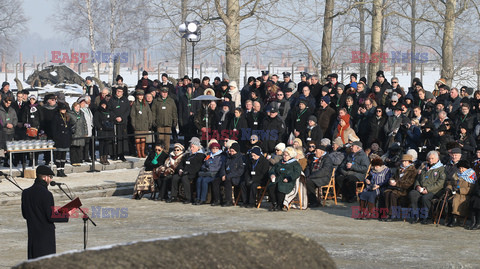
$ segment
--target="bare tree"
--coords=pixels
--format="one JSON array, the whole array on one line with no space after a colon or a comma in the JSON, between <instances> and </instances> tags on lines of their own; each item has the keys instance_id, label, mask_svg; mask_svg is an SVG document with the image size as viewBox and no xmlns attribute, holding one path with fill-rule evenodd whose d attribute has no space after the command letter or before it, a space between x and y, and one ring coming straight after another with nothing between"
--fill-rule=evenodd
<instances>
[{"instance_id":1,"label":"bare tree","mask_svg":"<svg viewBox=\"0 0 480 269\"><path fill-rule=\"evenodd\" d=\"M383 16L383 0L373 0L372 18L371 37L371 42L370 57L373 57L375 55L380 55L381 51L382 26ZM376 80L376 73L378 70L380 65L379 61L370 61L368 68L368 82L370 83Z\"/></svg>"},{"instance_id":2,"label":"bare tree","mask_svg":"<svg viewBox=\"0 0 480 269\"><path fill-rule=\"evenodd\" d=\"M10 49L11 49L17 40L19 35L25 31L25 25L27 21L22 6L22 1L18 0L2 0L0 3L0 52L5 53Z\"/></svg>"}]
</instances>

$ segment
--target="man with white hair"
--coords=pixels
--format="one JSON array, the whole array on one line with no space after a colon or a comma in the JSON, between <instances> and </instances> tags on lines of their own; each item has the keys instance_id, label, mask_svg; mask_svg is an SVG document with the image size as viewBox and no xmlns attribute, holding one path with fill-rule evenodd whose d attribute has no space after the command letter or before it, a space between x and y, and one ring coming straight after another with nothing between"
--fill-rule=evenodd
<instances>
[{"instance_id":1,"label":"man with white hair","mask_svg":"<svg viewBox=\"0 0 480 269\"><path fill-rule=\"evenodd\" d=\"M87 136L85 139L85 145L83 155L83 161L86 162L91 162L91 160L89 156L91 156L91 158L95 158L94 152L92 152L91 141L91 137L93 133L93 127L94 129L93 120L93 114L89 107L91 103L91 98L89 95L85 95L78 98L77 102L80 103L81 110L83 113L86 121L87 127Z\"/></svg>"},{"instance_id":2,"label":"man with white hair","mask_svg":"<svg viewBox=\"0 0 480 269\"><path fill-rule=\"evenodd\" d=\"M428 213L432 204L432 199L439 196L438 195L443 189L446 177L444 165L440 161L438 152L434 151L430 151L427 155L427 162L423 164L419 174L413 186L415 188L409 193L409 197L411 204L411 223L418 223L422 217L422 224L428 224Z\"/></svg>"}]
</instances>

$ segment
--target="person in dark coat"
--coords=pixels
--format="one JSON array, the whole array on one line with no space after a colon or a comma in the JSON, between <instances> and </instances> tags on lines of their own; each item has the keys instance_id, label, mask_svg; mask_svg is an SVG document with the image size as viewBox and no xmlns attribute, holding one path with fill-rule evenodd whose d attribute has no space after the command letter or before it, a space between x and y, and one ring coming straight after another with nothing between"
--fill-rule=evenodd
<instances>
[{"instance_id":1,"label":"person in dark coat","mask_svg":"<svg viewBox=\"0 0 480 269\"><path fill-rule=\"evenodd\" d=\"M27 220L28 238L28 246L27 251L28 259L32 259L47 255L56 253L55 228L54 222L68 222L68 214L55 214L52 210L54 207L54 199L52 193L48 190L48 186L52 180L54 173L49 167L41 165L36 168L36 178L34 184L29 188L25 189L22 193L22 216Z\"/></svg>"},{"instance_id":2,"label":"person in dark coat","mask_svg":"<svg viewBox=\"0 0 480 269\"><path fill-rule=\"evenodd\" d=\"M118 88L115 95L109 100L108 107L110 110L113 118L114 124L114 131L115 135L114 140L114 144L112 160L116 160L117 158L125 163L126 160L124 156L127 151L128 153L128 145L127 128L128 118L130 114L130 106L128 100L123 95L123 88Z\"/></svg>"},{"instance_id":3,"label":"person in dark coat","mask_svg":"<svg viewBox=\"0 0 480 269\"><path fill-rule=\"evenodd\" d=\"M28 103L24 106L27 108L23 111L22 117L22 121L24 124L25 128L37 128L37 136L27 136L27 140L34 140L38 139L38 135L40 131L43 115L39 105L37 101L37 97L35 95L31 95L28 99ZM30 159L29 166L33 166L33 161L38 164L38 157L39 153L32 153Z\"/></svg>"},{"instance_id":4,"label":"person in dark coat","mask_svg":"<svg viewBox=\"0 0 480 269\"><path fill-rule=\"evenodd\" d=\"M57 177L66 177L64 170L66 159L67 152L69 151L72 143L72 134L73 120L72 122L71 117L67 112L68 106L63 103L59 103L57 112L54 114L52 122L53 141L55 142L54 160L57 167Z\"/></svg>"},{"instance_id":5,"label":"person in dark coat","mask_svg":"<svg viewBox=\"0 0 480 269\"><path fill-rule=\"evenodd\" d=\"M314 142L317 146L321 144L321 140L323 137L323 132L319 125L317 125L317 118L313 115L311 115L308 120L308 124L307 129L305 133L305 135L302 139L304 145L306 145L310 142Z\"/></svg>"},{"instance_id":6,"label":"person in dark coat","mask_svg":"<svg viewBox=\"0 0 480 269\"><path fill-rule=\"evenodd\" d=\"M136 86L137 89L142 89L146 92L151 88L153 87L153 81L148 78L148 72L144 70L142 73L142 77L138 82ZM123 92L122 93L123 95Z\"/></svg>"},{"instance_id":7,"label":"person in dark coat","mask_svg":"<svg viewBox=\"0 0 480 269\"><path fill-rule=\"evenodd\" d=\"M317 117L318 123L325 137L330 138L331 138L331 135L329 131L330 130L332 125L335 120L336 115L336 111L329 105L330 103L330 97L328 96L323 96L320 101L320 105L318 110L317 113Z\"/></svg>"},{"instance_id":8,"label":"person in dark coat","mask_svg":"<svg viewBox=\"0 0 480 269\"><path fill-rule=\"evenodd\" d=\"M360 141L352 142L351 153L347 155L339 166L338 171L336 178L336 183L341 191L343 200L351 203L356 200L355 193L356 186L356 182L365 180L366 173L370 164L370 160L362 148L362 144Z\"/></svg>"},{"instance_id":9,"label":"person in dark coat","mask_svg":"<svg viewBox=\"0 0 480 269\"><path fill-rule=\"evenodd\" d=\"M270 211L283 211L283 204L285 197L285 195L291 192L295 186L297 179L301 176L302 169L299 163L296 158L297 153L293 147L289 147L284 150L283 156L283 160L271 168L269 173L271 182L268 187L269 196L272 203L272 208L271 206Z\"/></svg>"},{"instance_id":10,"label":"person in dark coat","mask_svg":"<svg viewBox=\"0 0 480 269\"><path fill-rule=\"evenodd\" d=\"M470 160L474 155L474 152L476 148L476 142L473 134L470 129L469 131L468 129L468 125L464 122L459 125L459 133L456 141L459 145L461 149L463 158L466 160Z\"/></svg>"},{"instance_id":11,"label":"person in dark coat","mask_svg":"<svg viewBox=\"0 0 480 269\"><path fill-rule=\"evenodd\" d=\"M306 132L308 120L312 113L311 109L307 107L307 103L305 99L300 99L299 104L297 107L291 110L289 115L287 118L287 127L289 128L289 132L292 132L296 138L300 138L300 139L304 137Z\"/></svg>"},{"instance_id":12,"label":"person in dark coat","mask_svg":"<svg viewBox=\"0 0 480 269\"><path fill-rule=\"evenodd\" d=\"M387 119L387 117L385 117L385 113L383 108L379 106L380 107L376 107L375 111L375 115L373 115L370 119L368 123L368 127L364 129L370 130L369 131L369 133L367 143L368 148L372 143L377 143L382 149L385 140L384 129Z\"/></svg>"},{"instance_id":13,"label":"person in dark coat","mask_svg":"<svg viewBox=\"0 0 480 269\"><path fill-rule=\"evenodd\" d=\"M205 158L200 141L197 137L193 137L190 141L190 145L189 150L186 154L182 159L182 161L178 167L178 172L173 175L172 179L172 183L171 196L167 203L175 202L178 201L178 192L180 183L183 185L185 196L184 204L190 203L192 201L191 184L197 177Z\"/></svg>"},{"instance_id":14,"label":"person in dark coat","mask_svg":"<svg viewBox=\"0 0 480 269\"><path fill-rule=\"evenodd\" d=\"M231 133L230 138L233 140L235 140L239 143L240 147L240 152L245 153L247 149L246 148L247 138L242 138L242 134L248 127L247 121L243 113L243 109L239 107L235 108L234 115L234 116L230 122L229 121L228 129Z\"/></svg>"},{"instance_id":15,"label":"person in dark coat","mask_svg":"<svg viewBox=\"0 0 480 269\"><path fill-rule=\"evenodd\" d=\"M96 100L94 99L101 94L100 93L98 86L93 84L93 78L89 76L87 76L85 80L85 84L83 87L83 94L88 95L90 96L92 100Z\"/></svg>"},{"instance_id":16,"label":"person in dark coat","mask_svg":"<svg viewBox=\"0 0 480 269\"><path fill-rule=\"evenodd\" d=\"M226 159L225 164L221 170L219 175L212 183L212 197L213 201L210 206L215 206L220 205L220 185L224 185L225 200L222 205L224 207L233 206L232 197L232 185L238 188L242 180L245 168L244 156L240 152L240 145L237 143L233 143L228 150L228 156Z\"/></svg>"},{"instance_id":17,"label":"person in dark coat","mask_svg":"<svg viewBox=\"0 0 480 269\"><path fill-rule=\"evenodd\" d=\"M198 110L200 108L201 102L197 101L191 101L195 98L193 90L193 85L189 84L186 88L186 92L178 94L179 103L178 110L178 117L180 132L185 135L185 147L189 140L193 137L197 135L196 129L194 123L194 115Z\"/></svg>"},{"instance_id":18,"label":"person in dark coat","mask_svg":"<svg viewBox=\"0 0 480 269\"><path fill-rule=\"evenodd\" d=\"M320 205L320 204L316 195L316 188L329 184L332 173L333 168L333 164L331 158L329 158L326 147L322 145L317 144L314 155L312 160L305 171L306 183L307 191L308 195L309 207L316 207Z\"/></svg>"},{"instance_id":19,"label":"person in dark coat","mask_svg":"<svg viewBox=\"0 0 480 269\"><path fill-rule=\"evenodd\" d=\"M261 135L263 142L263 148L267 154L271 154L275 152L275 146L280 142L286 139L285 133L286 135L286 130L285 125L282 119L278 116L278 112L277 108L273 107L269 111L269 115L265 120L263 125L263 129L265 132L265 137Z\"/></svg>"},{"instance_id":20,"label":"person in dark coat","mask_svg":"<svg viewBox=\"0 0 480 269\"><path fill-rule=\"evenodd\" d=\"M156 168L161 166L161 165L165 164L166 159L169 157L167 152L165 152L165 145L163 144L159 144L155 145L154 151L150 152L147 157L144 163L145 171L152 171Z\"/></svg>"},{"instance_id":21,"label":"person in dark coat","mask_svg":"<svg viewBox=\"0 0 480 269\"><path fill-rule=\"evenodd\" d=\"M116 80L115 78L116 84L112 85L112 94L115 95L116 95L116 93L117 89L121 88L123 91L123 95L126 99L128 96L128 86L124 83L123 78L121 75L117 75ZM94 100L96 99L91 99ZM102 97L101 99L103 99Z\"/></svg>"},{"instance_id":22,"label":"person in dark coat","mask_svg":"<svg viewBox=\"0 0 480 269\"><path fill-rule=\"evenodd\" d=\"M260 186L265 186L267 181L267 176L269 169L269 164L266 158L262 154L260 148L254 147L250 153L250 157L247 157L246 159L244 178L240 185L241 187L241 195L243 202L243 207L255 207L257 199L257 188Z\"/></svg>"},{"instance_id":23,"label":"person in dark coat","mask_svg":"<svg viewBox=\"0 0 480 269\"><path fill-rule=\"evenodd\" d=\"M108 155L113 155L113 142L112 138L114 135L114 118L112 114L110 109L108 108L108 104L106 100L101 100L97 111L94 115L94 119L93 120L95 129L97 130L97 134L99 143L99 148L100 160L101 164L105 165L109 165L108 159Z\"/></svg>"},{"instance_id":24,"label":"person in dark coat","mask_svg":"<svg viewBox=\"0 0 480 269\"><path fill-rule=\"evenodd\" d=\"M253 130L262 130L263 128L263 122L266 116L264 112L262 111L261 110L261 103L257 101L253 101L253 110L250 114L249 112L246 117L248 126L252 131L253 134Z\"/></svg>"}]
</instances>

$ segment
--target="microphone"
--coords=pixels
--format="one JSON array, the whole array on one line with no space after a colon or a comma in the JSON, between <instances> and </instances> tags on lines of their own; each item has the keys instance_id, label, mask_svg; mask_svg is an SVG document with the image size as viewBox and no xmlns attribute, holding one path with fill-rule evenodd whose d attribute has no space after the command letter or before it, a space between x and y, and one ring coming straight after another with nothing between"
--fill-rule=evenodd
<instances>
[{"instance_id":1,"label":"microphone","mask_svg":"<svg viewBox=\"0 0 480 269\"><path fill-rule=\"evenodd\" d=\"M52 186L54 186L59 185L57 186L63 185L67 185L65 183L55 182L56 181L51 181L50 184Z\"/></svg>"}]
</instances>

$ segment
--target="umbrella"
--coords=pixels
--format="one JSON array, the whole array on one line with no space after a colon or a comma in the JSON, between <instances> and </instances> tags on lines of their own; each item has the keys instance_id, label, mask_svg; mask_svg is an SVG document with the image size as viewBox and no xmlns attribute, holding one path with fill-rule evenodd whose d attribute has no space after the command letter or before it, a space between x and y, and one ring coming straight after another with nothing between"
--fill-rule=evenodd
<instances>
[{"instance_id":1,"label":"umbrella","mask_svg":"<svg viewBox=\"0 0 480 269\"><path fill-rule=\"evenodd\" d=\"M214 96L210 95L201 95L191 100L196 101L215 101L222 100ZM208 144L208 109L209 105L205 107L206 111L206 140Z\"/></svg>"}]
</instances>

